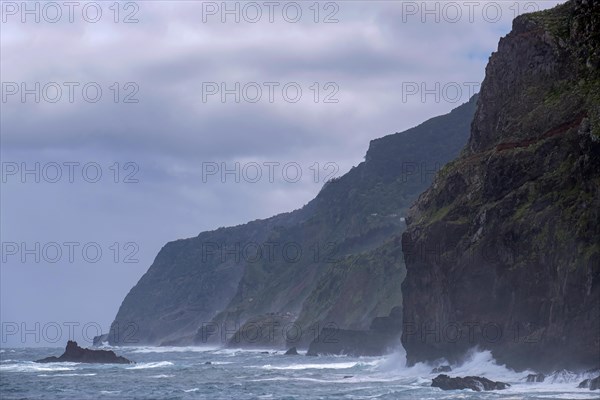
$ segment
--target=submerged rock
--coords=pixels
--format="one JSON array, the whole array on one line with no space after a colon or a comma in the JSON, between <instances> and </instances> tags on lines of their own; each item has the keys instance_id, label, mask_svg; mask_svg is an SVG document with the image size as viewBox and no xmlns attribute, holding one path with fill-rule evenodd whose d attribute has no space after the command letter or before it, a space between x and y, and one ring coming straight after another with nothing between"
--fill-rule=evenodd
<instances>
[{"instance_id":1,"label":"submerged rock","mask_svg":"<svg viewBox=\"0 0 600 400\"><path fill-rule=\"evenodd\" d=\"M296 347L291 347L293 348L288 349L285 353L284 355L299 355L297 351Z\"/></svg>"},{"instance_id":2,"label":"submerged rock","mask_svg":"<svg viewBox=\"0 0 600 400\"><path fill-rule=\"evenodd\" d=\"M431 373L436 373L451 372L452 370L450 366L448 365L443 365L432 369Z\"/></svg>"},{"instance_id":3,"label":"submerged rock","mask_svg":"<svg viewBox=\"0 0 600 400\"><path fill-rule=\"evenodd\" d=\"M455 390L470 389L475 391L479 391L502 390L508 388L510 384L492 381L486 378L473 376L461 377L456 377L452 378L446 375L442 374L434 378L431 387L438 387L444 390Z\"/></svg>"},{"instance_id":4,"label":"submerged rock","mask_svg":"<svg viewBox=\"0 0 600 400\"><path fill-rule=\"evenodd\" d=\"M591 379L586 379L579 384L577 388L588 388L591 390L600 390L600 374L598 377Z\"/></svg>"},{"instance_id":5,"label":"submerged rock","mask_svg":"<svg viewBox=\"0 0 600 400\"><path fill-rule=\"evenodd\" d=\"M41 363L64 362L95 363L129 364L133 362L121 356L117 356L113 351L107 350L92 350L79 347L75 341L68 341L65 351L60 357L51 356L43 359L37 360L34 362Z\"/></svg>"}]
</instances>

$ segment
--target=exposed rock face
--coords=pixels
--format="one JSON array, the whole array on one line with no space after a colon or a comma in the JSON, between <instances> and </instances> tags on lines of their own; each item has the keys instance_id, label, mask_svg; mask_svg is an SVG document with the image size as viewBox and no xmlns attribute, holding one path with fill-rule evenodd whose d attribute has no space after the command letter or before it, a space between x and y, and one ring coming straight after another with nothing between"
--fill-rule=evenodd
<instances>
[{"instance_id":1,"label":"exposed rock face","mask_svg":"<svg viewBox=\"0 0 600 400\"><path fill-rule=\"evenodd\" d=\"M497 360L515 369L532 368L546 373L559 368L596 367L600 351L600 183L600 1L570 1L551 10L519 16L514 20L512 32L501 40L497 51L489 60L468 144L459 157L440 171L431 187L420 197L409 213L407 232L402 236L407 275L402 287L404 306L404 327L402 339L409 363L442 358L457 362L470 347L490 349Z\"/></svg>"},{"instance_id":2,"label":"exposed rock face","mask_svg":"<svg viewBox=\"0 0 600 400\"><path fill-rule=\"evenodd\" d=\"M147 272L125 298L111 327L108 339L111 344L189 345L210 343L235 345L230 339L252 322L267 326L271 314L291 316L300 333L292 342L278 332L269 347L282 348L308 346L322 328L331 324L344 329L368 330L374 318L387 316L394 307L401 306L402 298L399 288L405 273L400 238L405 229L404 215L419 194L430 184L437 169L456 156L467 140L476 102L475 98L446 115L434 118L412 129L372 141L364 161L342 177L329 181L314 200L299 210L239 226L201 233L198 237L172 242L164 246ZM262 334L256 341L261 346L268 345L269 337ZM254 345L241 338L240 346ZM298 258L292 250L300 248ZM282 251L287 245L289 253Z\"/></svg>"},{"instance_id":3,"label":"exposed rock face","mask_svg":"<svg viewBox=\"0 0 600 400\"><path fill-rule=\"evenodd\" d=\"M352 330L340 329L336 327L326 327L321 330L318 335L310 344L307 355L311 356L318 355L339 355L362 356L378 356L386 354L398 348L401 345L399 339L402 327L402 315L400 307L394 307L388 316L375 318L372 322L369 330Z\"/></svg>"},{"instance_id":4,"label":"exposed rock face","mask_svg":"<svg viewBox=\"0 0 600 400\"><path fill-rule=\"evenodd\" d=\"M401 307L394 307L390 312L389 316L381 317L375 317L371 323L370 330L371 330L383 333L387 333L395 335L401 333L402 327L402 311Z\"/></svg>"},{"instance_id":5,"label":"exposed rock face","mask_svg":"<svg viewBox=\"0 0 600 400\"><path fill-rule=\"evenodd\" d=\"M486 378L473 376L461 377L456 377L452 378L446 375L442 374L434 378L431 387L438 387L444 390L457 390L470 389L476 391L481 391L502 390L511 386L510 384L492 381Z\"/></svg>"},{"instance_id":6,"label":"exposed rock face","mask_svg":"<svg viewBox=\"0 0 600 400\"><path fill-rule=\"evenodd\" d=\"M121 356L117 356L113 351L103 350L92 350L79 347L75 341L68 341L65 351L60 357L51 356L43 359L37 360L34 362L42 363L65 362L92 363L121 364L129 364L133 362Z\"/></svg>"},{"instance_id":7,"label":"exposed rock face","mask_svg":"<svg viewBox=\"0 0 600 400\"><path fill-rule=\"evenodd\" d=\"M600 390L600 376L597 377L592 379L587 379L581 382L578 386L578 388L588 388L591 390Z\"/></svg>"}]
</instances>

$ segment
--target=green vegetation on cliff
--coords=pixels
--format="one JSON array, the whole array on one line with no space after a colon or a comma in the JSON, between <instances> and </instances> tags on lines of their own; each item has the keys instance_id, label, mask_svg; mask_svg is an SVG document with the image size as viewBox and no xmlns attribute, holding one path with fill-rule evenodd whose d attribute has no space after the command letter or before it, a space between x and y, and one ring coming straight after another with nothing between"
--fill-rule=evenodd
<instances>
[{"instance_id":1,"label":"green vegetation on cliff","mask_svg":"<svg viewBox=\"0 0 600 400\"><path fill-rule=\"evenodd\" d=\"M447 164L409 213L408 228L403 238L407 275L402 287L405 323L415 328L402 336L410 363L440 358L457 359L470 347L490 348L498 360L513 367L539 369L597 367L600 350L600 99L600 3L595 1L573 0L549 10L515 18L512 32L501 40L487 67L469 142L459 158ZM420 340L422 330L432 326L449 326L475 326L474 334L461 336L459 340ZM492 342L485 334L485 324L492 324L503 334ZM437 248L434 254L405 253L414 248Z\"/></svg>"}]
</instances>

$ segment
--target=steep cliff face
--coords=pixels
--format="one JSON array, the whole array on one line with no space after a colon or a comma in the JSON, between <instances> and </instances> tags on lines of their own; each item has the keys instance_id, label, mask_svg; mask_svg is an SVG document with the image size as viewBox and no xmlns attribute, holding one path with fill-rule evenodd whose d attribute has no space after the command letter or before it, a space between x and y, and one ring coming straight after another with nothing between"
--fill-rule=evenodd
<instances>
[{"instance_id":1,"label":"steep cliff face","mask_svg":"<svg viewBox=\"0 0 600 400\"><path fill-rule=\"evenodd\" d=\"M111 344L193 344L216 343L233 345L285 347L288 338L280 333L270 334L268 326L295 322L301 332L295 343L306 347L324 325L332 323L341 328L368 329L374 317L387 316L394 307L401 304L400 284L404 276L404 262L399 250L400 236L405 228L404 216L414 200L431 182L436 170L456 156L467 140L476 102L475 98L446 115L434 118L412 129L373 141L363 162L343 176L326 184L316 198L300 210L239 226L201 233L198 237L168 243L161 251L152 266L125 298L113 323L108 339ZM240 328L251 325L252 333Z\"/></svg>"},{"instance_id":2,"label":"steep cliff face","mask_svg":"<svg viewBox=\"0 0 600 400\"><path fill-rule=\"evenodd\" d=\"M469 141L459 158L445 166L428 189L410 210L403 242L407 273L402 289L404 305L404 327L402 339L409 363L440 358L459 359L470 347L490 348L497 360L516 368L530 367L540 369L594 367L600 363L600 9L599 1L571 1L547 11L520 16L514 20L512 32L501 40L487 67Z\"/></svg>"},{"instance_id":3,"label":"steep cliff face","mask_svg":"<svg viewBox=\"0 0 600 400\"><path fill-rule=\"evenodd\" d=\"M143 344L157 345L195 334L200 323L211 321L217 310L223 309L236 292L238 283L243 275L248 263L249 257L241 257L230 250L240 243L247 243L249 237L258 244L265 241L269 231L275 227L293 223L293 217L288 214L283 214L267 220L250 222L246 225L219 229L215 231L201 233L198 237L167 243L160 251L151 267L131 290L123 301L107 338L110 344L130 345Z\"/></svg>"}]
</instances>

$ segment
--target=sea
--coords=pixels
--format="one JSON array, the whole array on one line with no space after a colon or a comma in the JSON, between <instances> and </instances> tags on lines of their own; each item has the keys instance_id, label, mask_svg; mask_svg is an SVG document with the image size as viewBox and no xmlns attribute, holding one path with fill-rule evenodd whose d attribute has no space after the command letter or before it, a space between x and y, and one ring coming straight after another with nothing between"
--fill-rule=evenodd
<instances>
[{"instance_id":1,"label":"sea","mask_svg":"<svg viewBox=\"0 0 600 400\"><path fill-rule=\"evenodd\" d=\"M405 367L405 353L401 350L383 357L308 356L285 356L282 351L186 347L139 347L109 348L135 362L130 365L109 365L70 363L38 364L34 360L53 355L60 356L65 348L4 348L0 350L0 399L212 399L489 399L600 399L600 392L576 387L585 376L561 370L541 383L527 383L525 377L534 371L516 372L496 363L489 351L473 351L464 363L452 366L451 376L481 376L511 384L510 389L478 393L470 390L444 391L430 386L435 375L431 370L443 362L432 364L418 364L409 368Z\"/></svg>"}]
</instances>

